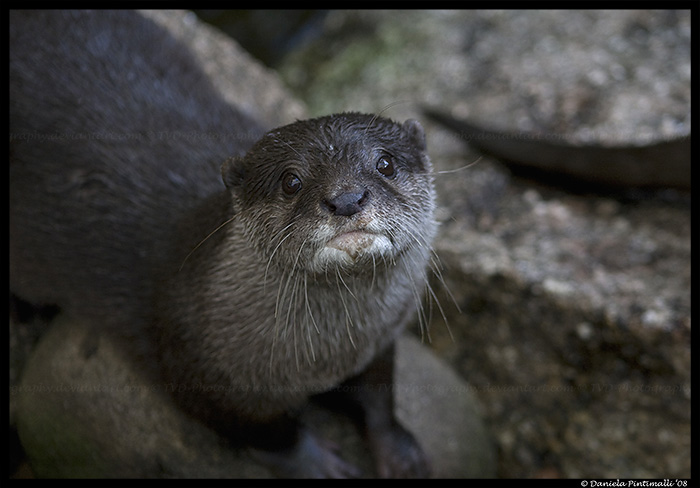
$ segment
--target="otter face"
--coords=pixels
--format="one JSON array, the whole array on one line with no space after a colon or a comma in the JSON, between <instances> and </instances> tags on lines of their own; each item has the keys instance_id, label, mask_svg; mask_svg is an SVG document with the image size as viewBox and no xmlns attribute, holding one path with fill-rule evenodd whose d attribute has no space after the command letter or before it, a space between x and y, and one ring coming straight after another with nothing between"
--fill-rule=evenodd
<instances>
[{"instance_id":1,"label":"otter face","mask_svg":"<svg viewBox=\"0 0 700 488\"><path fill-rule=\"evenodd\" d=\"M318 273L339 268L358 271L375 268L381 262L392 264L401 254L417 249L427 256L436 227L433 217L434 195L430 163L426 151L424 132L419 123L411 120L401 124L371 115L350 113L297 122L270 132L254 145L245 157L227 161L222 168L223 180L234 196L234 208L249 230L248 235L269 265Z\"/></svg>"}]
</instances>

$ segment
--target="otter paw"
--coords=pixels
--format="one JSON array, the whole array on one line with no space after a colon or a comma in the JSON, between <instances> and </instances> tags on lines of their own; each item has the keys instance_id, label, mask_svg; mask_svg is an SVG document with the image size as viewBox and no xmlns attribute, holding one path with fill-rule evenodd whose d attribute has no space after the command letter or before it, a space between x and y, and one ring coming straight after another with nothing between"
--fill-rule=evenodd
<instances>
[{"instance_id":1,"label":"otter paw","mask_svg":"<svg viewBox=\"0 0 700 488\"><path fill-rule=\"evenodd\" d=\"M358 478L362 474L357 467L345 461L338 453L338 446L327 440L319 438L309 432L305 431L300 434L300 438L296 445L288 449L272 451L257 449L250 449L254 459L267 466L278 476L284 478Z\"/></svg>"},{"instance_id":2,"label":"otter paw","mask_svg":"<svg viewBox=\"0 0 700 488\"><path fill-rule=\"evenodd\" d=\"M370 443L375 454L377 473L381 478L426 478L430 476L430 468L429 463L422 449L418 444L413 435L397 423L392 428L380 433L369 433Z\"/></svg>"}]
</instances>

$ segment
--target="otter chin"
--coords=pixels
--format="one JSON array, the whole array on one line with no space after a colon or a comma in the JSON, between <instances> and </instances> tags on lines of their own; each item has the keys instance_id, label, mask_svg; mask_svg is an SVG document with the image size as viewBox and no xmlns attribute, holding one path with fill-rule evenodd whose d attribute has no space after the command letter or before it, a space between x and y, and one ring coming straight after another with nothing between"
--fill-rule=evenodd
<instances>
[{"instance_id":1,"label":"otter chin","mask_svg":"<svg viewBox=\"0 0 700 488\"><path fill-rule=\"evenodd\" d=\"M388 236L365 230L352 230L339 233L328 241L315 255L313 263L315 269L324 269L329 265L353 265L366 258L372 261L390 255L394 248Z\"/></svg>"}]
</instances>

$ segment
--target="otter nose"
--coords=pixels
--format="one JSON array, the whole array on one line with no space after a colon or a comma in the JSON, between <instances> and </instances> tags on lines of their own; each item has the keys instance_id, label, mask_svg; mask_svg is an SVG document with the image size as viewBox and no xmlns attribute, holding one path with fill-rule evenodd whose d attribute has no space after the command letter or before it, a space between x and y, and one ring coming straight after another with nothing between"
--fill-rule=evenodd
<instances>
[{"instance_id":1,"label":"otter nose","mask_svg":"<svg viewBox=\"0 0 700 488\"><path fill-rule=\"evenodd\" d=\"M361 190L342 193L332 198L323 200L323 203L326 209L335 215L342 216L351 216L361 211L368 200L369 194L367 190Z\"/></svg>"}]
</instances>

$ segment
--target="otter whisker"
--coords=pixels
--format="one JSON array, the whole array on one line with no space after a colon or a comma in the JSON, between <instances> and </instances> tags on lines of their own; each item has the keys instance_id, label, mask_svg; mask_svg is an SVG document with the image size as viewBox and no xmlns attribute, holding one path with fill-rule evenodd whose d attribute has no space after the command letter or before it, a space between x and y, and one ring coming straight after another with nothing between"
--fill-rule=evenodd
<instances>
[{"instance_id":1,"label":"otter whisker","mask_svg":"<svg viewBox=\"0 0 700 488\"><path fill-rule=\"evenodd\" d=\"M290 232L283 237L274 249L269 258L266 266L264 274L263 283L265 285L267 278L269 268L276 253L280 247L286 239L294 234ZM288 229L294 225L294 221L286 226L281 230L277 233L276 237L278 236Z\"/></svg>"},{"instance_id":2,"label":"otter whisker","mask_svg":"<svg viewBox=\"0 0 700 488\"><path fill-rule=\"evenodd\" d=\"M306 311L309 318L313 326L316 331L316 333L320 335L320 332L313 315L309 301L308 294L307 277L308 276L304 275L304 294ZM316 362L316 358L313 346L313 342L311 336L311 328L308 323L306 320L307 338L311 355L312 362Z\"/></svg>"},{"instance_id":3,"label":"otter whisker","mask_svg":"<svg viewBox=\"0 0 700 488\"><path fill-rule=\"evenodd\" d=\"M280 280L280 285L278 289L277 297L274 316L277 317L279 313L281 303L283 305L287 297L287 291L289 290L289 286L297 268L299 257L303 248L303 242L298 253L286 280ZM284 290L281 294L282 288L282 282L285 282ZM292 304L290 299L290 309Z\"/></svg>"},{"instance_id":4,"label":"otter whisker","mask_svg":"<svg viewBox=\"0 0 700 488\"><path fill-rule=\"evenodd\" d=\"M279 334L280 323L278 313L280 296L282 284L285 280L285 276L284 272L281 276L280 282L278 288L274 314L274 322L272 334L273 334L272 342L270 350L269 372L272 377L273 373L274 352L277 341Z\"/></svg>"},{"instance_id":5,"label":"otter whisker","mask_svg":"<svg viewBox=\"0 0 700 488\"><path fill-rule=\"evenodd\" d=\"M460 314L463 313L460 306L455 297L451 291L445 280L441 270L441 265L438 254L433 250L431 251L432 256L429 262L430 269L439 281L443 288L450 298L456 308Z\"/></svg>"},{"instance_id":6,"label":"otter whisker","mask_svg":"<svg viewBox=\"0 0 700 488\"><path fill-rule=\"evenodd\" d=\"M294 273L293 268L289 273L283 274L279 282L278 290L276 300L274 316L277 319L280 315L280 308L286 298L288 288Z\"/></svg>"},{"instance_id":7,"label":"otter whisker","mask_svg":"<svg viewBox=\"0 0 700 488\"><path fill-rule=\"evenodd\" d=\"M297 313L292 313L293 309L296 310L297 295L298 285L300 280L299 278L300 274L298 272L295 277L289 304L286 323L287 330L291 329L293 337L293 342L295 362L297 371L300 371L300 364L297 343L297 333L302 334L298 329L297 319L298 317ZM292 320L290 321L290 316Z\"/></svg>"},{"instance_id":8,"label":"otter whisker","mask_svg":"<svg viewBox=\"0 0 700 488\"><path fill-rule=\"evenodd\" d=\"M221 229L225 226L230 223L234 220L236 216L234 216L222 223L197 244L186 256L177 271L180 272L184 266L185 263L192 254L205 242L212 236Z\"/></svg>"},{"instance_id":9,"label":"otter whisker","mask_svg":"<svg viewBox=\"0 0 700 488\"><path fill-rule=\"evenodd\" d=\"M357 301L359 301L357 297L349 287L343 279L340 271L338 271L337 276L347 290L350 295L351 296Z\"/></svg>"},{"instance_id":10,"label":"otter whisker","mask_svg":"<svg viewBox=\"0 0 700 488\"><path fill-rule=\"evenodd\" d=\"M448 170L432 171L431 173L435 175L440 175L457 173L470 168L480 162L483 158L483 156L479 156L476 160L464 166L457 168Z\"/></svg>"},{"instance_id":11,"label":"otter whisker","mask_svg":"<svg viewBox=\"0 0 700 488\"><path fill-rule=\"evenodd\" d=\"M373 115L372 119L370 121L366 126L364 134L366 137L367 131L382 114L391 108L397 105L410 102L410 100L397 100L387 105L381 109L378 113Z\"/></svg>"},{"instance_id":12,"label":"otter whisker","mask_svg":"<svg viewBox=\"0 0 700 488\"><path fill-rule=\"evenodd\" d=\"M419 291L414 278L408 265L413 265L413 263L408 263L405 259L402 263L410 280L411 291L416 305L416 310L418 314L419 327L421 331L421 337L423 341L427 335L428 342L431 342L429 331L427 318L425 315L425 311L423 306L422 295Z\"/></svg>"},{"instance_id":13,"label":"otter whisker","mask_svg":"<svg viewBox=\"0 0 700 488\"><path fill-rule=\"evenodd\" d=\"M423 249L427 247L429 245L425 241L416 236L416 234L408 229L404 229L410 238L414 241L416 245L419 249Z\"/></svg>"},{"instance_id":14,"label":"otter whisker","mask_svg":"<svg viewBox=\"0 0 700 488\"><path fill-rule=\"evenodd\" d=\"M447 329L452 341L454 342L454 337L450 328L448 319L442 306L435 292L430 284L428 280L426 280L426 288L431 298L431 303L433 300L438 308Z\"/></svg>"},{"instance_id":15,"label":"otter whisker","mask_svg":"<svg viewBox=\"0 0 700 488\"><path fill-rule=\"evenodd\" d=\"M283 144L290 148L297 156L303 160L304 158L289 142L279 139L274 139L274 142L278 142Z\"/></svg>"},{"instance_id":16,"label":"otter whisker","mask_svg":"<svg viewBox=\"0 0 700 488\"><path fill-rule=\"evenodd\" d=\"M291 273L294 277L293 285L289 296L287 313L285 323L285 329L288 330L291 328L294 339L294 352L297 369L298 371L300 369L296 338L298 325L297 320L299 317L298 313L292 313L298 311L298 300L297 295L302 274L299 270L299 260L307 240L306 240L301 243L292 267Z\"/></svg>"},{"instance_id":17,"label":"otter whisker","mask_svg":"<svg viewBox=\"0 0 700 488\"><path fill-rule=\"evenodd\" d=\"M340 287L340 281L342 281L342 278L340 278L340 270L336 264L336 283L338 290L339 297L340 297L345 311L346 323L346 329L350 342L354 349L358 349L357 348L351 334L351 328L354 328L354 324L352 322L352 317L348 308L345 298L344 294ZM347 289L347 285L343 282L343 283Z\"/></svg>"}]
</instances>

